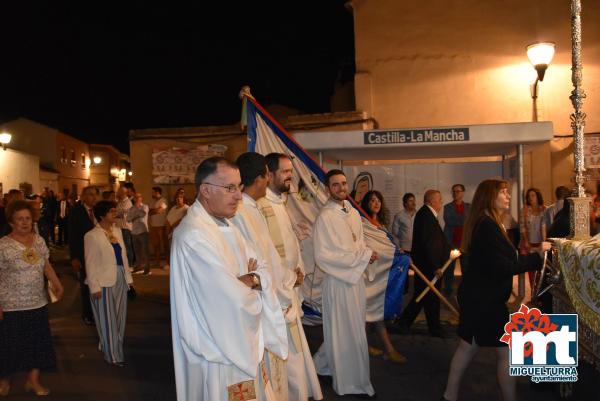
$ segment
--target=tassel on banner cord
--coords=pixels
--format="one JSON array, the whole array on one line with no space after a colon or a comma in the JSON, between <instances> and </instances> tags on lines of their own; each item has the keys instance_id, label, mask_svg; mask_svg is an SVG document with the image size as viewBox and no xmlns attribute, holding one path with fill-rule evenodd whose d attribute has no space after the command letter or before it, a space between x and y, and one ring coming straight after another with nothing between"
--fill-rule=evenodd
<instances>
[{"instance_id":1,"label":"tassel on banner cord","mask_svg":"<svg viewBox=\"0 0 600 401\"><path fill-rule=\"evenodd\" d=\"M250 87L248 85L244 85L240 90L238 96L242 101L242 109L241 114L240 125L243 132L247 126L247 99L248 97L254 99L254 98L251 93Z\"/></svg>"}]
</instances>

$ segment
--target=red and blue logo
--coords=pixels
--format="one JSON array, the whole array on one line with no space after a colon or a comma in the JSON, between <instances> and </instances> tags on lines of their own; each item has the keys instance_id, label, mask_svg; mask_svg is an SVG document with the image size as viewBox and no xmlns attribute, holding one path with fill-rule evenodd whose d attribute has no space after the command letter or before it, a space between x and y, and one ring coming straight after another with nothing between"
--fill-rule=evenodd
<instances>
[{"instance_id":1,"label":"red and blue logo","mask_svg":"<svg viewBox=\"0 0 600 401\"><path fill-rule=\"evenodd\" d=\"M572 382L577 381L578 351L578 316L574 314L545 314L536 308L529 308L522 304L520 310L510 315L510 321L504 326L505 332L500 341L508 344L510 355L510 376L531 376L531 380L537 382L543 381Z\"/></svg>"}]
</instances>

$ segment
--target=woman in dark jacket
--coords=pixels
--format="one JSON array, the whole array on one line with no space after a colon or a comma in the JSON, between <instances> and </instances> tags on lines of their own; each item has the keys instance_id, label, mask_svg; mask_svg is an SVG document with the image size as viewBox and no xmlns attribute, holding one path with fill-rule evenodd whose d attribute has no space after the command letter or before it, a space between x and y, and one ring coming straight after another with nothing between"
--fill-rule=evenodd
<instances>
[{"instance_id":1,"label":"woman in dark jacket","mask_svg":"<svg viewBox=\"0 0 600 401\"><path fill-rule=\"evenodd\" d=\"M459 345L452 359L447 385L442 400L453 401L457 400L460 383L464 372L480 347L496 347L498 363L498 378L504 401L516 400L515 379L509 375L509 355L505 344L499 341L504 333L504 326L509 320L509 313L506 303L511 295L513 276L527 271L539 269L541 265L540 253L531 253L520 257L510 241L501 221L501 214L509 208L510 200L507 182L499 180L491 179L480 183L475 193L470 214L465 224L462 243L463 256L463 280L459 288L458 296L461 312L458 331ZM549 242L542 242L537 252L543 252L551 248Z\"/></svg>"}]
</instances>

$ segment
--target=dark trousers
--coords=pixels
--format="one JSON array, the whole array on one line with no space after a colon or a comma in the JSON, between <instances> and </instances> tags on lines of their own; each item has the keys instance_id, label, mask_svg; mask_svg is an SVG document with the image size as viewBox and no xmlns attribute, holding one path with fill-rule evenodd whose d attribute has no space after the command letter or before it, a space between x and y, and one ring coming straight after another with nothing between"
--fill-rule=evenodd
<instances>
[{"instance_id":1,"label":"dark trousers","mask_svg":"<svg viewBox=\"0 0 600 401\"><path fill-rule=\"evenodd\" d=\"M85 274L85 268L82 264L79 277L81 298L82 312L82 318L86 318L92 321L94 320L93 312L92 310L90 298L90 293L88 285L85 284L86 275Z\"/></svg>"},{"instance_id":2,"label":"dark trousers","mask_svg":"<svg viewBox=\"0 0 600 401\"><path fill-rule=\"evenodd\" d=\"M57 222L58 226L58 236L57 240L59 245L66 244L68 241L68 219L66 218L63 219L59 218Z\"/></svg>"},{"instance_id":3,"label":"dark trousers","mask_svg":"<svg viewBox=\"0 0 600 401\"><path fill-rule=\"evenodd\" d=\"M42 219L41 218L38 222L38 227L39 235L44 239L46 246L49 246L50 238L50 222L46 220Z\"/></svg>"},{"instance_id":4,"label":"dark trousers","mask_svg":"<svg viewBox=\"0 0 600 401\"><path fill-rule=\"evenodd\" d=\"M49 237L49 238L52 243L52 244L56 244L56 238L55 225L56 225L54 220L48 223Z\"/></svg>"},{"instance_id":5,"label":"dark trousers","mask_svg":"<svg viewBox=\"0 0 600 401\"><path fill-rule=\"evenodd\" d=\"M414 293L412 298L400 317L400 326L410 327L420 312L422 308L424 308L427 322L430 334L431 333L441 332L440 317L440 300L435 294L430 291L428 293L419 303L415 302L416 299L427 286L416 274L414 277ZM440 289L441 283L441 279L436 284L436 288ZM431 275L426 274L427 277L431 276L430 281L434 275Z\"/></svg>"},{"instance_id":6,"label":"dark trousers","mask_svg":"<svg viewBox=\"0 0 600 401\"><path fill-rule=\"evenodd\" d=\"M130 230L123 228L122 230L122 234L127 256L129 266L133 266L135 265L133 244L132 239L132 235Z\"/></svg>"},{"instance_id":7,"label":"dark trousers","mask_svg":"<svg viewBox=\"0 0 600 401\"><path fill-rule=\"evenodd\" d=\"M144 272L146 273L150 272L150 266L149 243L149 232L138 234L132 234L132 239L133 245L135 252L136 262L136 266L137 270L141 269L143 264L144 268Z\"/></svg>"},{"instance_id":8,"label":"dark trousers","mask_svg":"<svg viewBox=\"0 0 600 401\"><path fill-rule=\"evenodd\" d=\"M165 226L149 226L149 237L151 249L152 253L151 254L153 259L158 266L159 266L161 258L165 258L168 263L169 257L167 250L168 242Z\"/></svg>"}]
</instances>

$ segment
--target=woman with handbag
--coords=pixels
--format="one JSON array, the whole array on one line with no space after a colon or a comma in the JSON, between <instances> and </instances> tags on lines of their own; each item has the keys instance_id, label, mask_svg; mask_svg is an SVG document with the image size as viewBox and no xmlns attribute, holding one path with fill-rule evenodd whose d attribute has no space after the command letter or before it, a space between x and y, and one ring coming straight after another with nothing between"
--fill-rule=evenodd
<instances>
[{"instance_id":1,"label":"woman with handbag","mask_svg":"<svg viewBox=\"0 0 600 401\"><path fill-rule=\"evenodd\" d=\"M33 208L30 202L22 200L14 200L6 206L6 218L12 229L10 233L0 239L0 396L8 395L10 388L9 376L21 371L28 371L25 386L25 391L32 391L39 396L48 395L51 391L40 384L40 370L54 370L56 366L56 359L51 336L48 313L48 294L45 288L45 278L49 283L49 287L55 297L60 298L63 293L63 288L52 267L49 262L49 251L43 239L33 231Z\"/></svg>"},{"instance_id":2,"label":"woman with handbag","mask_svg":"<svg viewBox=\"0 0 600 401\"><path fill-rule=\"evenodd\" d=\"M539 254L550 249L550 243L542 241L537 249L524 255L519 255L510 240L502 223L501 216L510 206L510 197L506 181L490 179L480 183L474 195L471 210L464 227L462 243L463 263L463 279L458 291L458 299L461 311L458 330L459 344L452 360L447 384L442 401L456 401L461 380L466 369L480 347L491 347L495 349L498 362L497 374L504 401L514 401L516 397L515 377L509 376L509 355L506 344L499 341L504 333L504 326L510 319L509 312L506 304L511 294L514 275L527 271L538 270L541 266L542 260Z\"/></svg>"},{"instance_id":3,"label":"woman with handbag","mask_svg":"<svg viewBox=\"0 0 600 401\"><path fill-rule=\"evenodd\" d=\"M111 201L99 201L93 208L93 212L98 223L95 228L89 231L84 237L85 263L87 278L86 283L89 287L93 312L100 340L100 347L108 364L122 367L124 363L123 347L127 310L128 291L133 281L129 268L121 230L115 226L116 212L116 203Z\"/></svg>"}]
</instances>

